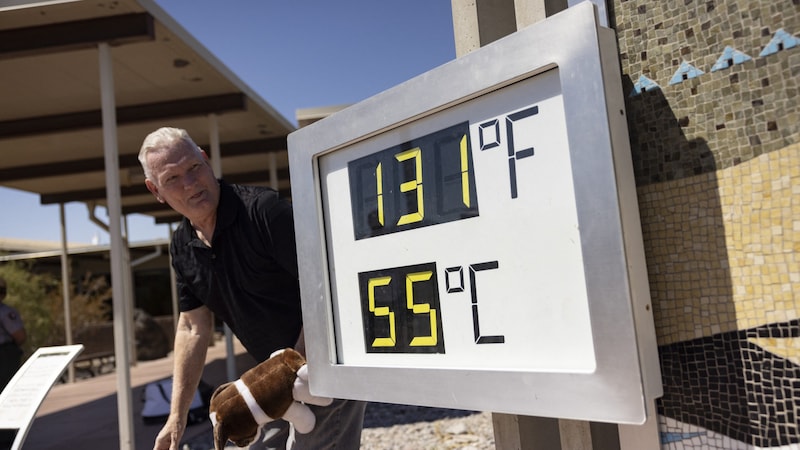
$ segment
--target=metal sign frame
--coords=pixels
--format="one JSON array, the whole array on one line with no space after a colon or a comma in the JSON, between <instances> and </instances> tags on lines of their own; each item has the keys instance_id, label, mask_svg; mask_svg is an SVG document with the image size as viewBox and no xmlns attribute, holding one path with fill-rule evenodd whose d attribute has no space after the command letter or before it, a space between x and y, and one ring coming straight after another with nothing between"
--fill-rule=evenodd
<instances>
[{"instance_id":1,"label":"metal sign frame","mask_svg":"<svg viewBox=\"0 0 800 450\"><path fill-rule=\"evenodd\" d=\"M615 33L599 25L593 4L585 2L377 95L289 135L289 153L306 344L312 393L334 397L617 423L642 424L646 420L648 402L661 395L661 381L629 144ZM542 74L554 68L558 68L565 115L590 317L590 325L596 365L589 371L545 371L484 367L476 360L474 369L356 364L342 363L337 347L337 329L331 289L335 268L329 265L320 158L388 135L482 96L491 96L514 84ZM554 344L531 342L531 346Z\"/></svg>"}]
</instances>

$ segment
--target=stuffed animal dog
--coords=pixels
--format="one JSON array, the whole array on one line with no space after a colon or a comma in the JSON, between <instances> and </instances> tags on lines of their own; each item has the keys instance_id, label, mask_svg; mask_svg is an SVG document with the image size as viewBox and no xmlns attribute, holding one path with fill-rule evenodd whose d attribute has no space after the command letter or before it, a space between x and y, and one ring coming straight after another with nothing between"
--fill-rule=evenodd
<instances>
[{"instance_id":1,"label":"stuffed animal dog","mask_svg":"<svg viewBox=\"0 0 800 450\"><path fill-rule=\"evenodd\" d=\"M282 418L293 424L298 433L307 433L314 429L315 415L303 402L323 406L329 405L333 399L311 396L309 390L306 360L295 350L288 348L273 353L270 358L247 371L237 381L220 385L213 394L210 403L209 412L213 427L215 450L223 450L226 442L230 440L240 448L249 445L258 437L260 426L277 419Z\"/></svg>"}]
</instances>

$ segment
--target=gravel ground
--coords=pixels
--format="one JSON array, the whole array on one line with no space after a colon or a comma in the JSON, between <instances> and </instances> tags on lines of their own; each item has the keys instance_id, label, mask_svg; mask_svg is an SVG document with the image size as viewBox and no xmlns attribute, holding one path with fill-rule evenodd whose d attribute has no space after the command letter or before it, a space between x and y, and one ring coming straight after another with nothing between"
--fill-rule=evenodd
<instances>
[{"instance_id":1,"label":"gravel ground","mask_svg":"<svg viewBox=\"0 0 800 450\"><path fill-rule=\"evenodd\" d=\"M370 403L367 407L361 441L361 450L449 450L453 449L468 450L495 450L491 414L466 411L413 406Z\"/></svg>"},{"instance_id":2,"label":"gravel ground","mask_svg":"<svg viewBox=\"0 0 800 450\"><path fill-rule=\"evenodd\" d=\"M370 403L367 407L361 441L361 449L368 450L495 450L491 413L484 413L447 409L377 403ZM213 449L211 432L201 435L184 444L183 450L206 450Z\"/></svg>"}]
</instances>

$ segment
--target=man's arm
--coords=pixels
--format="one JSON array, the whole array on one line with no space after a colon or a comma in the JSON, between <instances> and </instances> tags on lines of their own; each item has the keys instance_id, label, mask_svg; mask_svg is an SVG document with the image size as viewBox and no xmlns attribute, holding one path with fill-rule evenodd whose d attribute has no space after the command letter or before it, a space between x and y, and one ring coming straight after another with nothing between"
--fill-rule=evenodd
<instances>
[{"instance_id":1,"label":"man's arm","mask_svg":"<svg viewBox=\"0 0 800 450\"><path fill-rule=\"evenodd\" d=\"M11 335L17 345L20 346L23 344L27 337L27 335L24 327L21 328L15 332L11 333Z\"/></svg>"},{"instance_id":2,"label":"man's arm","mask_svg":"<svg viewBox=\"0 0 800 450\"><path fill-rule=\"evenodd\" d=\"M213 332L213 315L207 307L203 306L180 314L175 337L174 354L174 366L173 385L170 414L166 424L157 437L153 450L178 450L180 441L185 429L188 412L194 395L202 375L209 343Z\"/></svg>"}]
</instances>

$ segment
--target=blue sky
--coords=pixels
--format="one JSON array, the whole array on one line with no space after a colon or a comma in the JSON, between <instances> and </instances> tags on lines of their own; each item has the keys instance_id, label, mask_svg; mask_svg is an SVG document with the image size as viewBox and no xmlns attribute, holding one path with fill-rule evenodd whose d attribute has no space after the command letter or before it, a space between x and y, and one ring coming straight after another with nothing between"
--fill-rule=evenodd
<instances>
[{"instance_id":1,"label":"blue sky","mask_svg":"<svg viewBox=\"0 0 800 450\"><path fill-rule=\"evenodd\" d=\"M454 59L455 53L450 0L238 0L227 2L216 0L156 0L159 5L239 77L293 124L297 109L356 103ZM6 212L0 222L0 237L54 241L60 240L59 211L56 205L40 206L38 195L0 187L0 202ZM104 243L108 242L107 234L89 221L86 206L78 203L66 204L68 241L89 243L95 235ZM165 238L169 235L166 225L155 226L151 218L132 214L128 219L132 241ZM105 209L98 208L98 216L105 218Z\"/></svg>"}]
</instances>

